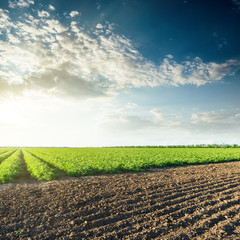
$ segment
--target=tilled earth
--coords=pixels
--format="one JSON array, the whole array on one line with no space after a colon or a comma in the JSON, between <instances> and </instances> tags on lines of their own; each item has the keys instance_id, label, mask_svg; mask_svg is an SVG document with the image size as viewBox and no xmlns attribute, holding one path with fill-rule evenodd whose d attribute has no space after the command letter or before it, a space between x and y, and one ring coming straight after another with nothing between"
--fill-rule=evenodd
<instances>
[{"instance_id":1,"label":"tilled earth","mask_svg":"<svg viewBox=\"0 0 240 240\"><path fill-rule=\"evenodd\" d=\"M154 170L136 174L125 174L76 178L40 183L26 181L17 183L0 185L0 239L122 239L240 239L240 162L231 162L227 163L169 168Z\"/></svg>"}]
</instances>

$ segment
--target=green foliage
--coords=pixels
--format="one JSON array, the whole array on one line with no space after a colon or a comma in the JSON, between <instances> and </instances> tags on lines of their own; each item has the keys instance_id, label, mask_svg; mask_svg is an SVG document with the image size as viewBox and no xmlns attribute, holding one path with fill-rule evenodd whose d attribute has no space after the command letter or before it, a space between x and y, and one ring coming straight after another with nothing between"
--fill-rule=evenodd
<instances>
[{"instance_id":1,"label":"green foliage","mask_svg":"<svg viewBox=\"0 0 240 240\"><path fill-rule=\"evenodd\" d=\"M1 151L0 154L0 163L5 159L9 157L16 149L7 149L9 150Z\"/></svg>"},{"instance_id":2,"label":"green foliage","mask_svg":"<svg viewBox=\"0 0 240 240\"><path fill-rule=\"evenodd\" d=\"M195 145L155 145L137 146L117 146L114 148L240 148L240 145L236 144L203 144L197 144ZM107 146L106 148L108 148Z\"/></svg>"},{"instance_id":3,"label":"green foliage","mask_svg":"<svg viewBox=\"0 0 240 240\"><path fill-rule=\"evenodd\" d=\"M26 163L28 172L32 175L31 176L39 181L47 180L51 180L55 179L58 175L56 169L54 169L48 166L46 163L35 157L30 153L25 150L23 150L24 159Z\"/></svg>"},{"instance_id":4,"label":"green foliage","mask_svg":"<svg viewBox=\"0 0 240 240\"><path fill-rule=\"evenodd\" d=\"M240 160L240 149L238 148L174 148L98 148L35 148L27 150L49 163L65 172L71 176L75 176L110 173L118 173L130 171L137 172L147 168L173 166L191 164L197 164L219 162L234 160Z\"/></svg>"},{"instance_id":5,"label":"green foliage","mask_svg":"<svg viewBox=\"0 0 240 240\"><path fill-rule=\"evenodd\" d=\"M19 235L23 234L24 233L24 229L18 229L17 231L16 229L16 234Z\"/></svg>"},{"instance_id":6,"label":"green foliage","mask_svg":"<svg viewBox=\"0 0 240 240\"><path fill-rule=\"evenodd\" d=\"M0 165L0 183L12 182L14 181L14 177L20 174L24 171L22 164L21 154L21 150L17 150L17 151L3 161Z\"/></svg>"},{"instance_id":7,"label":"green foliage","mask_svg":"<svg viewBox=\"0 0 240 240\"><path fill-rule=\"evenodd\" d=\"M22 150L27 169L32 177L40 181L45 180L50 180L54 179L58 176L56 168L61 170L70 176L77 176L99 174L130 172L138 172L148 168L174 166L192 164L199 164L220 162L224 162L234 160L240 160L240 148L232 148L228 147L224 148L214 147L189 148L185 147L180 148L172 147L165 148L143 147L125 148L121 147L119 148L26 148ZM14 177L24 171L23 162L21 156L21 150L11 149L11 152L9 149L5 152L0 150L0 159L3 157L2 163L0 165L0 183L14 181ZM11 156L8 155L14 152Z\"/></svg>"}]
</instances>

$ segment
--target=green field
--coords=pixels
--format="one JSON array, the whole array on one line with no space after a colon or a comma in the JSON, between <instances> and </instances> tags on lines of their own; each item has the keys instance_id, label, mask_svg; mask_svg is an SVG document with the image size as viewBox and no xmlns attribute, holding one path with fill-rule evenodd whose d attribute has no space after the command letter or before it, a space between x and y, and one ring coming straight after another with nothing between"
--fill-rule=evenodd
<instances>
[{"instance_id":1,"label":"green field","mask_svg":"<svg viewBox=\"0 0 240 240\"><path fill-rule=\"evenodd\" d=\"M12 182L19 177L30 176L39 181L48 180L52 180L64 175L71 176L77 176L114 173L131 172L138 172L148 168L185 165L190 164L216 163L236 160L240 160L240 147L230 148L209 147L197 148L183 147L179 148L175 147L168 148L150 147L123 147L121 148L0 148L0 183Z\"/></svg>"}]
</instances>

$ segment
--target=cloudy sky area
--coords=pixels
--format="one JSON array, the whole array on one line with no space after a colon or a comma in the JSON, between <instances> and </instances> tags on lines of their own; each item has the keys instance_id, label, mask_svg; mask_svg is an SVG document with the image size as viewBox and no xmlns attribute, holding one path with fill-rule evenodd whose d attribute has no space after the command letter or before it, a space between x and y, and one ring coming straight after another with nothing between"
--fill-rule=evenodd
<instances>
[{"instance_id":1,"label":"cloudy sky area","mask_svg":"<svg viewBox=\"0 0 240 240\"><path fill-rule=\"evenodd\" d=\"M51 0L7 0L0 3L0 146L105 146L128 145L157 145L215 143L240 144L240 33L239 29L240 19L240 0L211 1L203 0L164 0L160 1L148 0L101 0L93 1L83 0L79 1Z\"/></svg>"}]
</instances>

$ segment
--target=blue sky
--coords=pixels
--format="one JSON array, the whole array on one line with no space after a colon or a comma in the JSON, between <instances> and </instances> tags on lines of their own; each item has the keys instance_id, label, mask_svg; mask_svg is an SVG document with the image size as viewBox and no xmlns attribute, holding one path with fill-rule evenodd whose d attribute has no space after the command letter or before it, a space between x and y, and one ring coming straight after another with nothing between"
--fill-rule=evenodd
<instances>
[{"instance_id":1,"label":"blue sky","mask_svg":"<svg viewBox=\"0 0 240 240\"><path fill-rule=\"evenodd\" d=\"M8 0L0 2L0 131L1 135L0 146L80 146L153 145L216 143L240 144L240 44L240 0L215 1L179 0L146 1L142 0L69 1L37 0Z\"/></svg>"}]
</instances>

